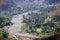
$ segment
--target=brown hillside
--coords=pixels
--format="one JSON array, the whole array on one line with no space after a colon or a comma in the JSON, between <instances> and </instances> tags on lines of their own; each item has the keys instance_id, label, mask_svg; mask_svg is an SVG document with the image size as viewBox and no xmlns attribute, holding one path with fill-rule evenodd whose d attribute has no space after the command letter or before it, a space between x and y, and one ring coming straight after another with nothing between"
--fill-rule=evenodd
<instances>
[{"instance_id":1,"label":"brown hillside","mask_svg":"<svg viewBox=\"0 0 60 40\"><path fill-rule=\"evenodd\" d=\"M58 9L53 11L47 14L49 18L50 17L53 17L55 15L60 15L60 8Z\"/></svg>"},{"instance_id":2,"label":"brown hillside","mask_svg":"<svg viewBox=\"0 0 60 40\"><path fill-rule=\"evenodd\" d=\"M4 0L0 0L0 5L6 4L5 3L5 1Z\"/></svg>"}]
</instances>

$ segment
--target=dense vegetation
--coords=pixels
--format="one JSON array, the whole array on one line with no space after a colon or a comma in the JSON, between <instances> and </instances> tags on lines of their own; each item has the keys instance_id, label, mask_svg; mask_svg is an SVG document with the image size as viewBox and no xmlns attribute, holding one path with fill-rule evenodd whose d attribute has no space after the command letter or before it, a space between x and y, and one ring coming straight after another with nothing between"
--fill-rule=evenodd
<instances>
[{"instance_id":1,"label":"dense vegetation","mask_svg":"<svg viewBox=\"0 0 60 40\"><path fill-rule=\"evenodd\" d=\"M52 6L46 5L41 5L37 4L39 5L35 4L29 4L31 5L26 6L28 5L17 7L18 6L14 6L7 10L1 11L0 14L2 16L9 16L7 17L11 18L11 16L18 14L19 14L30 11L37 10L43 11L45 12L49 12L55 10L56 10L57 6L55 5L50 5Z\"/></svg>"},{"instance_id":2,"label":"dense vegetation","mask_svg":"<svg viewBox=\"0 0 60 40\"><path fill-rule=\"evenodd\" d=\"M10 21L8 17L4 17L0 16L0 28L4 28L2 27L9 25L10 23Z\"/></svg>"},{"instance_id":3,"label":"dense vegetation","mask_svg":"<svg viewBox=\"0 0 60 40\"><path fill-rule=\"evenodd\" d=\"M27 14L28 15L23 15L23 23L22 21L23 27L21 28L25 30L22 31L26 32L36 35L40 36L44 36L53 35L60 32L60 15L56 15L52 17L48 17L47 14L47 13L40 12L38 13L32 13L34 12Z\"/></svg>"},{"instance_id":4,"label":"dense vegetation","mask_svg":"<svg viewBox=\"0 0 60 40\"><path fill-rule=\"evenodd\" d=\"M8 35L9 34L1 29L0 30L0 40L13 40L13 38L9 38Z\"/></svg>"},{"instance_id":5,"label":"dense vegetation","mask_svg":"<svg viewBox=\"0 0 60 40\"><path fill-rule=\"evenodd\" d=\"M9 36L7 32L5 32L2 28L5 26L10 25L10 21L8 17L6 17L0 16L0 40L12 40L12 38L7 37Z\"/></svg>"},{"instance_id":6,"label":"dense vegetation","mask_svg":"<svg viewBox=\"0 0 60 40\"><path fill-rule=\"evenodd\" d=\"M42 5L39 3L32 3L34 0L29 0L31 3L25 3L25 5L23 5L24 4L23 1L29 2L25 0L20 0L22 2L22 5L19 4L21 6L17 6L14 2L16 1L13 2L12 0L10 1L12 2L6 1L6 3L2 2L5 0L2 0L0 3L0 27L1 29L5 26L10 25L11 22L10 21L13 15L19 14L30 11L38 10L40 12L34 13L34 12L26 14L28 15L23 15L23 20L22 24L23 24L22 30L23 32L27 32L35 35L41 36L45 36L52 35L56 33L59 33L60 31L60 26L59 28L60 24L60 15L56 15L52 17L51 18L47 16L47 12L48 13L57 9L58 7L58 6L54 5L50 5L42 4ZM8 37L9 36L7 32L3 31L4 30L0 30L0 40L14 40ZM56 1L58 0L54 0L50 3L54 3L52 2ZM18 1L20 1L18 0L16 0ZM38 0L38 1L39 1L40 0ZM50 0L50 1L51 1L52 0ZM60 5L59 7L60 8ZM23 31L23 29L24 29L24 30Z\"/></svg>"}]
</instances>

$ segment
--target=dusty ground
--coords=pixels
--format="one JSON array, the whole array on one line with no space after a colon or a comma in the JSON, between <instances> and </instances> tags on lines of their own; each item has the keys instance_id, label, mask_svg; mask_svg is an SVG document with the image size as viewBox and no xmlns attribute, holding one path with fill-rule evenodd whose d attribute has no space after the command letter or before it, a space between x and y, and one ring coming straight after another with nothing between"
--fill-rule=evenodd
<instances>
[{"instance_id":1,"label":"dusty ground","mask_svg":"<svg viewBox=\"0 0 60 40\"><path fill-rule=\"evenodd\" d=\"M9 34L11 36L15 37L17 39L16 35L17 36L23 36L27 37L25 36L30 37L36 37L36 36L25 33L21 33L21 28L22 24L21 24L23 17L23 15L25 15L31 12L31 11L27 12L22 14L16 15L13 16L11 22L14 24L6 27L4 27L4 31L5 29ZM37 11L32 11L34 12L35 12ZM38 38L38 37L37 36L37 38Z\"/></svg>"}]
</instances>

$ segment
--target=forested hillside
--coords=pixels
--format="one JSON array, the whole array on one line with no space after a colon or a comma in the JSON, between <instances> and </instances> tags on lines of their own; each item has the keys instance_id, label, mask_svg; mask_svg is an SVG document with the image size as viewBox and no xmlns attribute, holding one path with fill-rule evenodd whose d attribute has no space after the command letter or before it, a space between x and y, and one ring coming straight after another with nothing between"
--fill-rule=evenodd
<instances>
[{"instance_id":1,"label":"forested hillside","mask_svg":"<svg viewBox=\"0 0 60 40\"><path fill-rule=\"evenodd\" d=\"M18 31L18 28L16 31L16 29L12 29L14 28L17 28L17 26L17 24L19 29L19 27L21 27L21 29L20 30L22 30L21 32L26 33L27 33L37 36L42 37L46 37L57 34L58 33L60 33L60 0L0 0L0 30L1 28L0 33L0 39L3 40L16 40L14 38L10 38L9 35L10 32L14 34L16 36L13 32L17 31L20 33L20 31ZM6 26L8 29L4 30L5 28ZM22 24L19 24L19 20L20 21ZM22 20L22 22L21 22L21 18L24 18ZM27 15L24 14L25 12L26 14ZM7 30L8 32L5 31ZM17 18L16 16L17 14ZM12 22L13 20L13 24ZM23 14L23 17L22 16ZM14 23L15 22L17 23Z\"/></svg>"}]
</instances>

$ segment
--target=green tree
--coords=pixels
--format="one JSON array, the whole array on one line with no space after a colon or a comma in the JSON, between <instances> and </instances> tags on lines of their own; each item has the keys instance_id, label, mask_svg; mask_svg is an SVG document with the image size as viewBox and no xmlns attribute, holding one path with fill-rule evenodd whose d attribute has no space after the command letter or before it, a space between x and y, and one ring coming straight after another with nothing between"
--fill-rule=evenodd
<instances>
[{"instance_id":1,"label":"green tree","mask_svg":"<svg viewBox=\"0 0 60 40\"><path fill-rule=\"evenodd\" d=\"M11 23L10 22L9 18L0 16L0 28L4 27L5 26L9 24L7 23Z\"/></svg>"}]
</instances>

